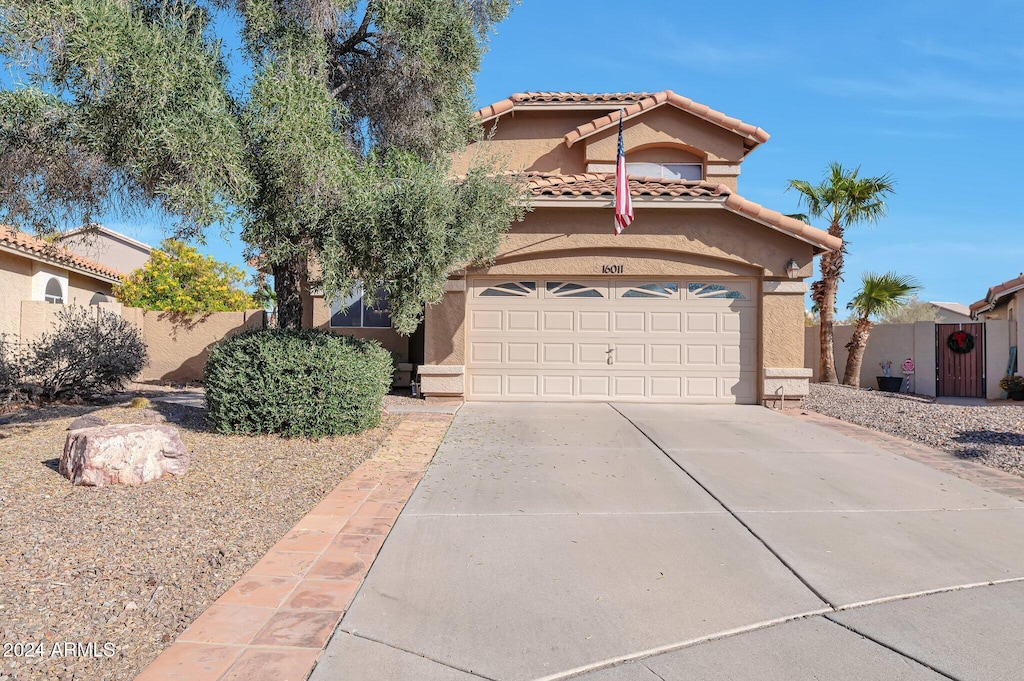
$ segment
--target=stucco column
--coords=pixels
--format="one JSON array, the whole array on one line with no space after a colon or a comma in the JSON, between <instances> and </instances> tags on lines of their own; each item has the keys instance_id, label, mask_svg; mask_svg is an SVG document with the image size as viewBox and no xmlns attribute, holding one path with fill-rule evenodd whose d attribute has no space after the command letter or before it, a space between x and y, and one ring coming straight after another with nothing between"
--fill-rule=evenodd
<instances>
[{"instance_id":1,"label":"stucco column","mask_svg":"<svg viewBox=\"0 0 1024 681\"><path fill-rule=\"evenodd\" d=\"M425 316L424 363L419 369L420 388L428 402L458 402L463 400L465 392L465 331L466 279L452 279L445 283L445 294L440 302L427 307Z\"/></svg>"},{"instance_id":2,"label":"stucco column","mask_svg":"<svg viewBox=\"0 0 1024 681\"><path fill-rule=\"evenodd\" d=\"M812 370L805 368L804 353L805 332L804 327L804 298L809 286L801 280L764 280L762 288L762 324L763 402L767 404L783 400L798 400L807 395Z\"/></svg>"},{"instance_id":3,"label":"stucco column","mask_svg":"<svg viewBox=\"0 0 1024 681\"><path fill-rule=\"evenodd\" d=\"M1006 320L985 320L985 398L990 399L1002 399L1003 392L998 383L1005 375L1009 357L1010 339L1010 322Z\"/></svg>"}]
</instances>

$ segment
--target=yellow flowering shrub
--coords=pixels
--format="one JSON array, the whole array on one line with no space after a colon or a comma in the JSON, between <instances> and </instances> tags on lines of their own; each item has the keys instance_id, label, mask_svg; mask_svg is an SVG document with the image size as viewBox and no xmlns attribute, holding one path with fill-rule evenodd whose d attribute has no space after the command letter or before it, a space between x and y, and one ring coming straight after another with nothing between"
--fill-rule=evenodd
<instances>
[{"instance_id":1,"label":"yellow flowering shrub","mask_svg":"<svg viewBox=\"0 0 1024 681\"><path fill-rule=\"evenodd\" d=\"M167 239L162 242L159 250L154 250L146 264L125 276L121 284L115 287L114 294L123 304L148 310L184 313L235 311L258 308L258 304L242 286L245 276L241 269L200 254L198 250L179 240Z\"/></svg>"}]
</instances>

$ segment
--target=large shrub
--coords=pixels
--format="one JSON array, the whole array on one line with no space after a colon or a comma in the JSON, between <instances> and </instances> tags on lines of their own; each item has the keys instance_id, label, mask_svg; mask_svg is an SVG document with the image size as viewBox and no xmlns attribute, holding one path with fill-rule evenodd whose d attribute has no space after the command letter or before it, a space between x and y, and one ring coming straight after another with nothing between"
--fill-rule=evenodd
<instances>
[{"instance_id":1,"label":"large shrub","mask_svg":"<svg viewBox=\"0 0 1024 681\"><path fill-rule=\"evenodd\" d=\"M41 396L47 399L84 398L96 393L109 392L120 389L140 372L147 362L147 349L140 330L117 314L100 308L76 306L66 306L57 313L57 322L53 331L45 333L29 344L22 365L24 388L29 391L31 397Z\"/></svg>"},{"instance_id":2,"label":"large shrub","mask_svg":"<svg viewBox=\"0 0 1024 681\"><path fill-rule=\"evenodd\" d=\"M360 340L316 330L271 329L250 331L227 338L213 348L205 366L204 378L209 420L213 428L222 433L276 433L288 436L320 436L359 432L379 424L383 398L391 383L392 363L390 354L376 342Z\"/></svg>"}]
</instances>

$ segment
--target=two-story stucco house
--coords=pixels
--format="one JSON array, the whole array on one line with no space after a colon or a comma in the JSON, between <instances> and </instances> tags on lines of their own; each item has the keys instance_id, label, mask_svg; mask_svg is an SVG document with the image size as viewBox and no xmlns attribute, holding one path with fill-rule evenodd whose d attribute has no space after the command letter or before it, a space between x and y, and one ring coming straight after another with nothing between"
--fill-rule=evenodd
<instances>
[{"instance_id":1,"label":"two-story stucco house","mask_svg":"<svg viewBox=\"0 0 1024 681\"><path fill-rule=\"evenodd\" d=\"M422 392L431 401L629 401L691 403L756 403L805 395L810 372L804 368L804 298L815 255L842 245L838 238L742 198L737 189L743 159L769 138L765 131L668 91L655 93L595 94L539 92L517 94L479 110L476 118L488 134L455 160L455 173L464 171L475 153L497 153L527 175L534 209L507 234L492 265L464 271L449 279L443 301L427 308L423 329L409 341L396 336L379 314L366 321L366 306L356 299L344 314L313 300L311 324L384 341L402 362L406 356L418 365ZM624 145L636 221L617 237L613 230L614 179L620 110L624 110Z\"/></svg>"}]
</instances>

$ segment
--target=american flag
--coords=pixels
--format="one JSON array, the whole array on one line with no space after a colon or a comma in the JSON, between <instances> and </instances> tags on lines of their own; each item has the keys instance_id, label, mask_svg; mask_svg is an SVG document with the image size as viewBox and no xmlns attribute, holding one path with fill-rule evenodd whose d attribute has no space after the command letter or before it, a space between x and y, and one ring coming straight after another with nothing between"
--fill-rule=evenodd
<instances>
[{"instance_id":1,"label":"american flag","mask_svg":"<svg viewBox=\"0 0 1024 681\"><path fill-rule=\"evenodd\" d=\"M615 234L618 235L633 222L634 216L628 181L624 149L623 134L623 109L620 113L616 170L615 201Z\"/></svg>"}]
</instances>

